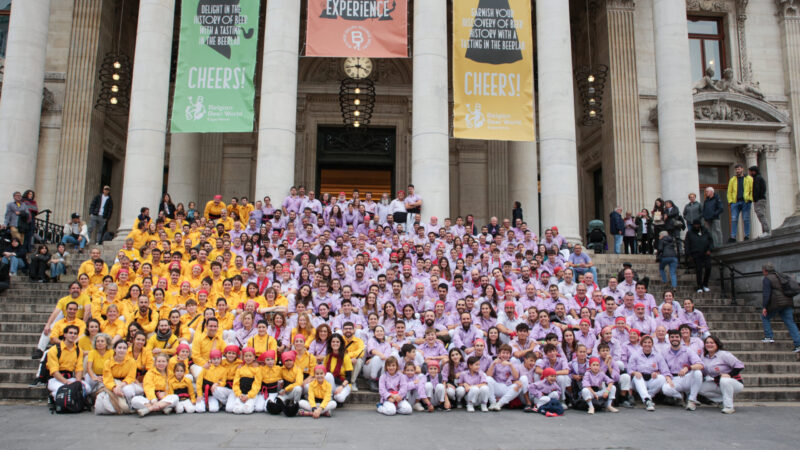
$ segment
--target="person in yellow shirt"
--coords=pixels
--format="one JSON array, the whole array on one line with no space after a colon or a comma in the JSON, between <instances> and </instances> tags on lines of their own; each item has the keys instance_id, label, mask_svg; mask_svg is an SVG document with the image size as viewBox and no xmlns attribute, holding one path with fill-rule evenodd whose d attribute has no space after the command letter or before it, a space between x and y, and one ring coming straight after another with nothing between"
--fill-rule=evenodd
<instances>
[{"instance_id":1,"label":"person in yellow shirt","mask_svg":"<svg viewBox=\"0 0 800 450\"><path fill-rule=\"evenodd\" d=\"M307 384L311 379L313 375L313 368L316 364L316 358L314 355L307 351L306 343L306 339L302 334L298 334L293 337L293 348L296 356L294 366L298 368L303 373L304 381L304 390L307 390Z\"/></svg>"},{"instance_id":2,"label":"person in yellow shirt","mask_svg":"<svg viewBox=\"0 0 800 450\"><path fill-rule=\"evenodd\" d=\"M281 354L283 364L283 368L281 369L282 387L279 393L279 398L285 403L289 401L297 403L301 400L303 392L303 375L302 370L295 366L296 352L292 351L286 351Z\"/></svg>"},{"instance_id":3,"label":"person in yellow shirt","mask_svg":"<svg viewBox=\"0 0 800 450\"><path fill-rule=\"evenodd\" d=\"M362 339L356 336L355 335L355 326L350 322L345 322L342 326L342 330L344 342L344 348L346 353L350 359L353 367L349 385L351 388L352 392L359 392L355 382L363 367L365 354L365 345Z\"/></svg>"},{"instance_id":4,"label":"person in yellow shirt","mask_svg":"<svg viewBox=\"0 0 800 450\"><path fill-rule=\"evenodd\" d=\"M243 364L237 368L233 384L233 394L229 396L226 405L226 411L236 414L251 414L255 409L256 398L262 383L262 372L255 358L255 349L247 347L242 350Z\"/></svg>"},{"instance_id":5,"label":"person in yellow shirt","mask_svg":"<svg viewBox=\"0 0 800 450\"><path fill-rule=\"evenodd\" d=\"M90 276L94 273L97 262L101 263L100 270L103 276L108 274L108 268L104 262L101 257L101 253L99 248L92 248L89 253L90 257L89 259L81 263L78 270L78 275L85 273Z\"/></svg>"},{"instance_id":6,"label":"person in yellow shirt","mask_svg":"<svg viewBox=\"0 0 800 450\"><path fill-rule=\"evenodd\" d=\"M215 195L213 199L206 203L203 214L206 219L211 220L215 220L219 218L223 210L227 211L227 207L222 201L222 195Z\"/></svg>"},{"instance_id":7,"label":"person in yellow shirt","mask_svg":"<svg viewBox=\"0 0 800 450\"><path fill-rule=\"evenodd\" d=\"M195 413L195 408L196 396L194 390L194 386L190 378L186 375L187 369L184 362L177 362L174 367L172 374L169 379L169 387L173 394L178 397L178 402L175 408L175 413Z\"/></svg>"},{"instance_id":8,"label":"person in yellow shirt","mask_svg":"<svg viewBox=\"0 0 800 450\"><path fill-rule=\"evenodd\" d=\"M227 301L223 298L218 298L216 302L216 317L223 334L223 340L230 341L235 337L235 333L233 329L234 316L228 309Z\"/></svg>"},{"instance_id":9,"label":"person in yellow shirt","mask_svg":"<svg viewBox=\"0 0 800 450\"><path fill-rule=\"evenodd\" d=\"M308 400L300 400L299 405L301 410L299 414L303 416L309 416L317 419L322 416L331 417L333 411L337 405L336 401L332 399L332 386L325 378L325 366L321 365L317 365L314 369L314 374L313 379L308 385Z\"/></svg>"},{"instance_id":10,"label":"person in yellow shirt","mask_svg":"<svg viewBox=\"0 0 800 450\"><path fill-rule=\"evenodd\" d=\"M90 300L88 296L81 292L81 285L76 281L69 284L69 295L60 299L48 318L36 348L33 352L32 359L41 359L45 350L50 342L52 329L55 322L61 318L66 317L67 304L75 303L77 310L75 317L79 319L83 319L86 305L90 305ZM87 318L90 315L86 314Z\"/></svg>"},{"instance_id":11,"label":"person in yellow shirt","mask_svg":"<svg viewBox=\"0 0 800 450\"><path fill-rule=\"evenodd\" d=\"M338 334L334 334L330 339L328 343L328 352L323 361L323 364L326 368L326 379L331 385L333 389L333 399L339 404L344 403L351 391L350 381L353 377L353 367L352 362L345 349L344 338Z\"/></svg>"},{"instance_id":12,"label":"person in yellow shirt","mask_svg":"<svg viewBox=\"0 0 800 450\"><path fill-rule=\"evenodd\" d=\"M145 224L140 222L126 237L125 246L122 251L129 257L132 259L137 259L138 255L138 249L142 248L146 243L147 238L146 235ZM131 243L129 247L127 244L129 239Z\"/></svg>"},{"instance_id":13,"label":"person in yellow shirt","mask_svg":"<svg viewBox=\"0 0 800 450\"><path fill-rule=\"evenodd\" d=\"M86 357L93 349L93 343L95 336L101 332L101 322L92 318L85 322L86 323L86 327L77 344ZM84 372L86 374L85 369Z\"/></svg>"},{"instance_id":14,"label":"person in yellow shirt","mask_svg":"<svg viewBox=\"0 0 800 450\"><path fill-rule=\"evenodd\" d=\"M186 277L182 284L188 282L192 291L197 291L200 287L201 283L204 278L202 275L203 274L203 270L202 266L198 264L194 264L188 277Z\"/></svg>"},{"instance_id":15,"label":"person in yellow shirt","mask_svg":"<svg viewBox=\"0 0 800 450\"><path fill-rule=\"evenodd\" d=\"M291 336L292 342L295 342L295 337L299 334L305 337L305 345L307 349L316 337L316 331L311 322L311 320L308 314L298 314L296 321L296 327L292 329Z\"/></svg>"},{"instance_id":16,"label":"person in yellow shirt","mask_svg":"<svg viewBox=\"0 0 800 450\"><path fill-rule=\"evenodd\" d=\"M177 350L179 340L177 336L172 333L169 320L165 318L158 320L156 330L152 336L148 340L146 347L154 356L163 353L171 357Z\"/></svg>"},{"instance_id":17,"label":"person in yellow shirt","mask_svg":"<svg viewBox=\"0 0 800 450\"><path fill-rule=\"evenodd\" d=\"M176 305L174 302L174 298L167 299L165 292L162 288L155 288L153 291L153 300L151 304L151 308L156 311L157 311L160 318L167 318Z\"/></svg>"},{"instance_id":18,"label":"person in yellow shirt","mask_svg":"<svg viewBox=\"0 0 800 450\"><path fill-rule=\"evenodd\" d=\"M136 363L129 355L127 342L122 339L113 344L113 357L104 364L103 373L103 384L105 389L97 395L95 403L95 415L124 413L129 412L129 402L136 395L143 393L141 386L136 384Z\"/></svg>"},{"instance_id":19,"label":"person in yellow shirt","mask_svg":"<svg viewBox=\"0 0 800 450\"><path fill-rule=\"evenodd\" d=\"M205 333L196 334L192 344L192 356L193 364L190 368L190 372L194 378L198 377L202 368L208 368L210 351L215 349L221 351L224 349L225 345L220 333L218 333L218 320L213 317L206 320L206 324Z\"/></svg>"},{"instance_id":20,"label":"person in yellow shirt","mask_svg":"<svg viewBox=\"0 0 800 450\"><path fill-rule=\"evenodd\" d=\"M227 373L226 378L226 387L233 389L232 388L236 370L242 362L239 358L239 353L240 351L238 346L233 344L225 347L224 352L224 358L222 361L221 365L226 368Z\"/></svg>"},{"instance_id":21,"label":"person in yellow shirt","mask_svg":"<svg viewBox=\"0 0 800 450\"><path fill-rule=\"evenodd\" d=\"M255 407L255 412L261 412L266 411L272 414L276 414L281 412L281 406L276 402L279 391L279 383L282 379L280 366L276 365L277 354L275 350L269 350L264 352L259 356L258 360L261 365L261 377L262 383L260 389L260 395L256 398Z\"/></svg>"},{"instance_id":22,"label":"person in yellow shirt","mask_svg":"<svg viewBox=\"0 0 800 450\"><path fill-rule=\"evenodd\" d=\"M114 352L111 348L111 337L104 333L99 333L94 337L92 347L94 348L88 353L88 357L84 363L84 381L88 389L88 393L93 393L104 386L103 381L103 373L105 365L113 356Z\"/></svg>"},{"instance_id":23,"label":"person in yellow shirt","mask_svg":"<svg viewBox=\"0 0 800 450\"><path fill-rule=\"evenodd\" d=\"M50 392L51 396L55 397L56 393L61 386L83 379L83 354L77 344L80 332L79 328L74 325L69 325L64 328L63 332L64 340L50 348L47 353L46 362L46 367L49 372L50 379L47 382L47 387Z\"/></svg>"},{"instance_id":24,"label":"person in yellow shirt","mask_svg":"<svg viewBox=\"0 0 800 450\"><path fill-rule=\"evenodd\" d=\"M254 209L254 205L250 203L246 197L242 197L239 202L237 209L239 220L242 224L247 224L251 213Z\"/></svg>"},{"instance_id":25,"label":"person in yellow shirt","mask_svg":"<svg viewBox=\"0 0 800 450\"><path fill-rule=\"evenodd\" d=\"M183 282L180 270L175 268L170 268L169 279L167 289L167 296L177 296L183 294L184 292L188 294L191 291L186 291L182 292ZM177 304L184 304L176 299L175 302ZM191 288L191 284L187 283L187 287Z\"/></svg>"},{"instance_id":26,"label":"person in yellow shirt","mask_svg":"<svg viewBox=\"0 0 800 450\"><path fill-rule=\"evenodd\" d=\"M111 337L113 343L124 338L127 333L127 324L119 318L119 307L115 303L108 306L106 313L106 319L99 318L101 332L106 334ZM90 320L95 320L94 318Z\"/></svg>"},{"instance_id":27,"label":"person in yellow shirt","mask_svg":"<svg viewBox=\"0 0 800 450\"><path fill-rule=\"evenodd\" d=\"M195 405L197 413L210 412L218 412L221 404L225 405L229 396L234 392L225 386L227 372L225 367L221 366L222 354L218 349L214 349L209 352L209 358L207 367L203 368L196 379L197 400Z\"/></svg>"},{"instance_id":28,"label":"person in yellow shirt","mask_svg":"<svg viewBox=\"0 0 800 450\"><path fill-rule=\"evenodd\" d=\"M225 232L228 232L232 230L234 221L230 216L226 210L222 210L219 219L217 219L216 224L217 227L222 226Z\"/></svg>"},{"instance_id":29,"label":"person in yellow shirt","mask_svg":"<svg viewBox=\"0 0 800 450\"><path fill-rule=\"evenodd\" d=\"M150 303L148 298L144 296L139 296L137 302L138 307L132 315L131 320L139 324L148 336L153 333L154 333L159 319L158 312L149 307Z\"/></svg>"},{"instance_id":30,"label":"person in yellow shirt","mask_svg":"<svg viewBox=\"0 0 800 450\"><path fill-rule=\"evenodd\" d=\"M116 283L118 290L118 295L124 298L128 295L129 290L133 284L130 280L130 271L127 269L120 269L117 276Z\"/></svg>"},{"instance_id":31,"label":"person in yellow shirt","mask_svg":"<svg viewBox=\"0 0 800 450\"><path fill-rule=\"evenodd\" d=\"M141 332L137 332L132 339L132 344L129 348L129 354L136 364L136 373L137 382L141 384L146 374L153 366L153 357L151 352L146 347L146 343L147 339L145 334Z\"/></svg>"},{"instance_id":32,"label":"person in yellow shirt","mask_svg":"<svg viewBox=\"0 0 800 450\"><path fill-rule=\"evenodd\" d=\"M148 370L143 382L144 395L134 397L131 401L131 407L138 412L139 416L142 417L152 412L162 411L165 415L173 412L178 403L178 396L172 393L169 383L169 377L167 373L168 356L164 354L160 354L154 357L154 364L152 368Z\"/></svg>"},{"instance_id":33,"label":"person in yellow shirt","mask_svg":"<svg viewBox=\"0 0 800 450\"><path fill-rule=\"evenodd\" d=\"M257 334L248 341L247 346L254 348L258 357L259 357L264 353L270 350L277 351L277 340L268 334L268 322L265 320L260 320L257 324Z\"/></svg>"},{"instance_id":34,"label":"person in yellow shirt","mask_svg":"<svg viewBox=\"0 0 800 450\"><path fill-rule=\"evenodd\" d=\"M71 302L67 304L65 317L53 324L49 337L50 339L50 344L56 344L62 340L64 332L68 326L76 326L79 330L80 335L84 333L86 326L85 322L77 317L78 308L78 304L74 302Z\"/></svg>"}]
</instances>

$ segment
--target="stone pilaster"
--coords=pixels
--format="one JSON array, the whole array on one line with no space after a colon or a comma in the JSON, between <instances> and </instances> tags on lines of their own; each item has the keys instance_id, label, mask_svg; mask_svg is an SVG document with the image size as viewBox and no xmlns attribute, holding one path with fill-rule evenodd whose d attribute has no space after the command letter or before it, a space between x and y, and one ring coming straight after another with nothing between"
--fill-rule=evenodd
<instances>
[{"instance_id":1,"label":"stone pilaster","mask_svg":"<svg viewBox=\"0 0 800 450\"><path fill-rule=\"evenodd\" d=\"M183 202L185 206L191 201L202 201L198 196L200 178L199 177L201 156L199 152L203 134L197 133L175 133L170 136L169 168L167 189L174 203Z\"/></svg>"},{"instance_id":2,"label":"stone pilaster","mask_svg":"<svg viewBox=\"0 0 800 450\"><path fill-rule=\"evenodd\" d=\"M610 137L610 144L606 151L611 151L612 170L604 169L604 176L609 177L614 181L608 187L614 186L615 192L613 196L615 205L621 205L625 210L636 211L646 205L639 116L639 106L635 33L635 5L633 0L606 0L605 21L599 28L605 28L607 32L609 71L608 83L609 87L606 97L606 120L603 126L603 134Z\"/></svg>"},{"instance_id":3,"label":"stone pilaster","mask_svg":"<svg viewBox=\"0 0 800 450\"><path fill-rule=\"evenodd\" d=\"M96 0L76 0L74 4L72 29L67 64L65 94L57 169L55 199L55 222L65 222L71 213L76 212L88 217L88 201L100 190L99 177L103 151L102 141L105 113L94 108L98 85L97 68L109 43L99 38L104 21L113 13L113 3Z\"/></svg>"},{"instance_id":4,"label":"stone pilaster","mask_svg":"<svg viewBox=\"0 0 800 450\"><path fill-rule=\"evenodd\" d=\"M200 179L204 181L199 186L198 198L192 199L198 203L198 208L204 207L204 203L214 196L221 193L223 151L224 149L224 135L221 133L207 133L202 135L199 158L201 162L200 167ZM268 194L256 192L253 203L257 200ZM276 204L274 198L272 204Z\"/></svg>"},{"instance_id":5,"label":"stone pilaster","mask_svg":"<svg viewBox=\"0 0 800 450\"><path fill-rule=\"evenodd\" d=\"M777 14L781 33L782 55L786 88L789 98L792 130L791 137L792 149L794 153L795 173L800 175L800 0L775 0L778 9ZM796 196L795 203L796 212L791 223L800 223L800 176L796 176L795 184L792 188Z\"/></svg>"},{"instance_id":6,"label":"stone pilaster","mask_svg":"<svg viewBox=\"0 0 800 450\"><path fill-rule=\"evenodd\" d=\"M540 234L539 219L538 155L535 142L518 142L508 142L508 200L504 210L510 219L511 214L508 210L515 201L519 201L522 206L524 220L537 236Z\"/></svg>"},{"instance_id":7,"label":"stone pilaster","mask_svg":"<svg viewBox=\"0 0 800 450\"><path fill-rule=\"evenodd\" d=\"M511 218L511 206L508 201L508 189L509 179L508 162L507 143L504 141L488 141L487 160L489 216L497 216L502 223L503 218Z\"/></svg>"}]
</instances>

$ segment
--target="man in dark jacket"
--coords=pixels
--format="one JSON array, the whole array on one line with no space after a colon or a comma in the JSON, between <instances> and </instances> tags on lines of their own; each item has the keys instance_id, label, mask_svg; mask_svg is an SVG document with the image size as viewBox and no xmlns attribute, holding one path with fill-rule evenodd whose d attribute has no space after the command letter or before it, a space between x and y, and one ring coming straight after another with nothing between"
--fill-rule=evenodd
<instances>
[{"instance_id":1,"label":"man in dark jacket","mask_svg":"<svg viewBox=\"0 0 800 450\"><path fill-rule=\"evenodd\" d=\"M793 312L793 300L784 294L781 288L781 283L779 278L772 263L765 263L762 267L762 272L764 276L762 283L762 312L761 317L765 336L762 342L767 343L774 343L774 336L770 321L775 315L779 315L787 328L792 339L795 353L800 353L800 333L797 326L794 321Z\"/></svg>"},{"instance_id":2,"label":"man in dark jacket","mask_svg":"<svg viewBox=\"0 0 800 450\"><path fill-rule=\"evenodd\" d=\"M614 239L614 253L618 254L622 253L623 238L625 227L624 221L622 217L622 206L617 206L610 214L610 231Z\"/></svg>"},{"instance_id":3,"label":"man in dark jacket","mask_svg":"<svg viewBox=\"0 0 800 450\"><path fill-rule=\"evenodd\" d=\"M753 180L753 204L755 213L762 227L762 233L760 237L768 237L771 231L769 218L766 211L767 205L766 194L767 189L766 182L760 172L758 166L753 165L749 169L749 173Z\"/></svg>"},{"instance_id":4,"label":"man in dark jacket","mask_svg":"<svg viewBox=\"0 0 800 450\"><path fill-rule=\"evenodd\" d=\"M93 237L97 245L102 244L107 222L113 211L113 202L110 196L110 186L104 186L101 193L96 195L91 202L89 208L89 214L88 231L90 243Z\"/></svg>"},{"instance_id":5,"label":"man in dark jacket","mask_svg":"<svg viewBox=\"0 0 800 450\"><path fill-rule=\"evenodd\" d=\"M686 253L691 256L694 262L696 270L697 292L709 292L708 283L712 269L710 256L711 251L714 247L713 241L709 232L702 224L700 218L695 218L690 229L686 234Z\"/></svg>"},{"instance_id":6,"label":"man in dark jacket","mask_svg":"<svg viewBox=\"0 0 800 450\"><path fill-rule=\"evenodd\" d=\"M722 234L720 216L723 211L723 206L720 198L715 192L714 188L709 186L705 189L702 214L707 229L710 230L713 242L715 248L720 246L722 243Z\"/></svg>"}]
</instances>

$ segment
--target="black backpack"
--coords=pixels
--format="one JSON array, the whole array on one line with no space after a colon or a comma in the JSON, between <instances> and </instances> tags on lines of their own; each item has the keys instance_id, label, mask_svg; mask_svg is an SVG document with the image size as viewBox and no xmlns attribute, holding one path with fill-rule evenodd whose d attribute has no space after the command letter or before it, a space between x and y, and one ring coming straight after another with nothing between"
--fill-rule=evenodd
<instances>
[{"instance_id":1,"label":"black backpack","mask_svg":"<svg viewBox=\"0 0 800 450\"><path fill-rule=\"evenodd\" d=\"M63 385L58 389L55 396L52 400L51 413L65 414L70 413L79 413L83 411L87 408L87 403L84 395L83 386L83 382L76 381L71 383Z\"/></svg>"},{"instance_id":2,"label":"black backpack","mask_svg":"<svg viewBox=\"0 0 800 450\"><path fill-rule=\"evenodd\" d=\"M800 294L800 286L795 278L782 273L776 271L775 273L777 277L780 284L782 293L787 297L792 298Z\"/></svg>"},{"instance_id":3,"label":"black backpack","mask_svg":"<svg viewBox=\"0 0 800 450\"><path fill-rule=\"evenodd\" d=\"M44 356L40 363L40 366L38 372L38 380L43 383L47 383L48 380L52 377L47 366L47 351ZM59 361L61 356L62 352L60 343L59 344L55 344L57 356L57 358ZM76 343L75 347L76 357L80 357L80 349ZM52 351L49 348L48 351Z\"/></svg>"}]
</instances>

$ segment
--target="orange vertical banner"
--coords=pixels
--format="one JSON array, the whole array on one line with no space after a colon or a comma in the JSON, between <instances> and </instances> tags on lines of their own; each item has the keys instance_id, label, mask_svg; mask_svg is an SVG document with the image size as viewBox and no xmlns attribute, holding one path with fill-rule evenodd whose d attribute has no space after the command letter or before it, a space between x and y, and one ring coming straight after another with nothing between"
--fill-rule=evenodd
<instances>
[{"instance_id":1,"label":"orange vertical banner","mask_svg":"<svg viewBox=\"0 0 800 450\"><path fill-rule=\"evenodd\" d=\"M306 56L327 57L349 57L354 56L384 58L408 57L407 22L408 9L407 0L308 0L308 10L306 45Z\"/></svg>"}]
</instances>

